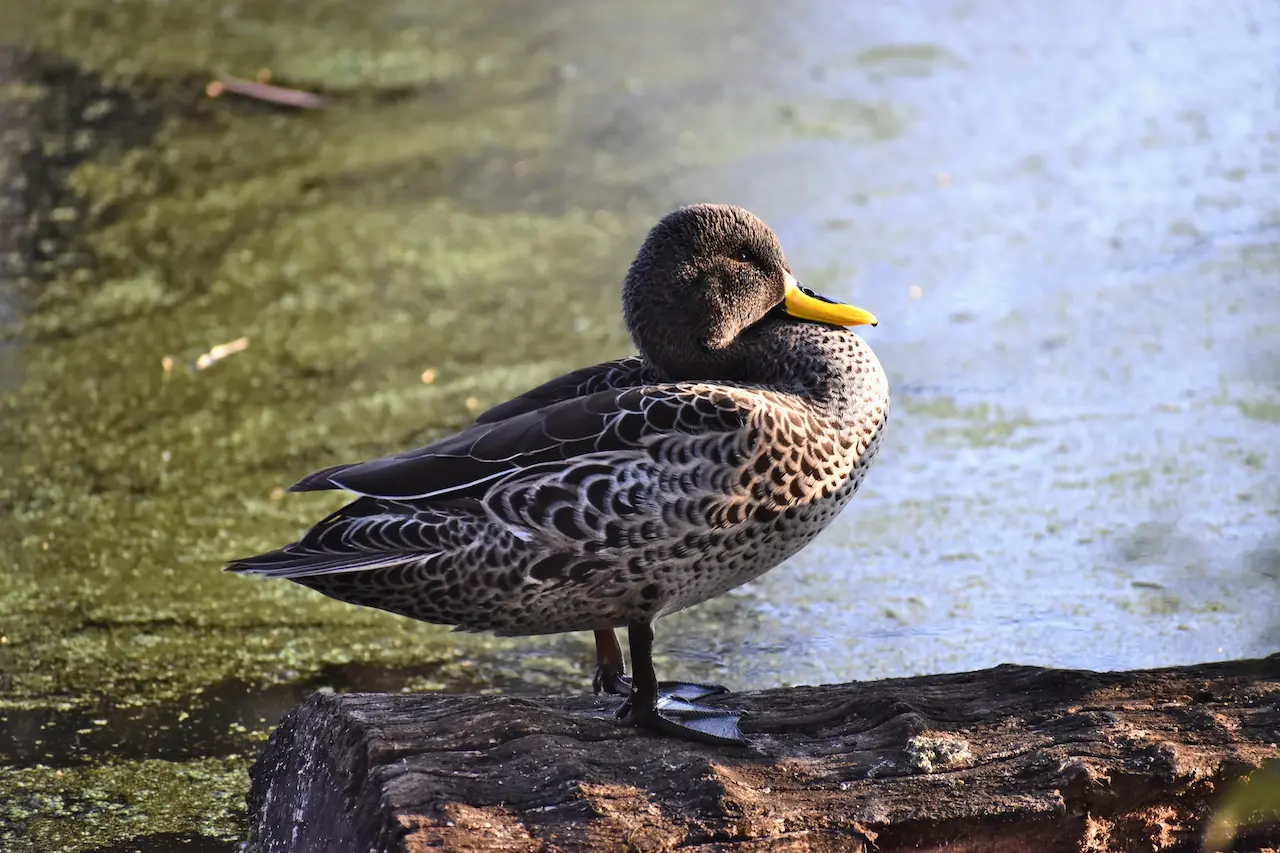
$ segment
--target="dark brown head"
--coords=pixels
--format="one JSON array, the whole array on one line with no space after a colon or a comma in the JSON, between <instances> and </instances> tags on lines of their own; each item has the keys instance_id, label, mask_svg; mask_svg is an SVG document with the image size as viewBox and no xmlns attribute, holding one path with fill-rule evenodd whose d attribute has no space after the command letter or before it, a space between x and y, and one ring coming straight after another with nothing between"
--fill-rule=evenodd
<instances>
[{"instance_id":1,"label":"dark brown head","mask_svg":"<svg viewBox=\"0 0 1280 853\"><path fill-rule=\"evenodd\" d=\"M667 215L652 229L631 266L623 290L624 319L638 350L671 378L722 378L738 372L731 368L748 354L743 352L745 333L780 306L796 322L811 321L846 326L877 322L870 313L824 299L800 287L790 271L778 238L766 224L744 208L715 204L699 204L681 208Z\"/></svg>"}]
</instances>

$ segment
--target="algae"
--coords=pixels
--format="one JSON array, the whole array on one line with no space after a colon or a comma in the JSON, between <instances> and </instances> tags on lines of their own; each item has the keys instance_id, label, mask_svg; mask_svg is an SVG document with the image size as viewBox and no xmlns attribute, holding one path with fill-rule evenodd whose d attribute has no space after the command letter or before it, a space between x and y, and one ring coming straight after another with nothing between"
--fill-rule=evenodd
<instances>
[{"instance_id":1,"label":"algae","mask_svg":"<svg viewBox=\"0 0 1280 853\"><path fill-rule=\"evenodd\" d=\"M56 769L39 765L6 771L0 817L0 846L12 853L37 853L55 850L68 853L98 849L141 838L171 834L175 843L182 837L223 841L230 850L243 831L243 792L247 787L250 755L235 755L177 763L155 760L104 763L96 766Z\"/></svg>"}]
</instances>

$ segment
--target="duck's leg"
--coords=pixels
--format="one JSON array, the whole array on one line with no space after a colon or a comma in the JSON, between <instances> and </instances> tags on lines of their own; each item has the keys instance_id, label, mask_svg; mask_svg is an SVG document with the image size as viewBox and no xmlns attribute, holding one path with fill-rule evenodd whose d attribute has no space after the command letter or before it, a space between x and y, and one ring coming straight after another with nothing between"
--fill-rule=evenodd
<instances>
[{"instance_id":1,"label":"duck's leg","mask_svg":"<svg viewBox=\"0 0 1280 853\"><path fill-rule=\"evenodd\" d=\"M625 667L621 647L613 629L594 630L597 659L592 681L594 693L598 695L603 692L612 695L628 696L632 689L631 679L625 675ZM658 683L659 693L692 702L705 697L727 693L728 689L722 686L698 683L664 681Z\"/></svg>"},{"instance_id":2,"label":"duck's leg","mask_svg":"<svg viewBox=\"0 0 1280 853\"><path fill-rule=\"evenodd\" d=\"M612 629L594 631L597 656L597 661L592 681L594 693L599 695L602 691L611 695L629 695L631 691L631 680L625 676L625 666L620 645L615 633Z\"/></svg>"},{"instance_id":3,"label":"duck's leg","mask_svg":"<svg viewBox=\"0 0 1280 853\"><path fill-rule=\"evenodd\" d=\"M627 626L633 671L630 687L630 694L616 714L637 726L647 727L670 735L707 743L740 745L747 743L738 726L742 712L696 704L677 689L669 692L660 689L652 659L653 630L650 623L634 622ZM677 687L709 687L705 685L677 685ZM694 698L700 698L713 694L704 692ZM721 688L713 688L714 692L728 692Z\"/></svg>"}]
</instances>

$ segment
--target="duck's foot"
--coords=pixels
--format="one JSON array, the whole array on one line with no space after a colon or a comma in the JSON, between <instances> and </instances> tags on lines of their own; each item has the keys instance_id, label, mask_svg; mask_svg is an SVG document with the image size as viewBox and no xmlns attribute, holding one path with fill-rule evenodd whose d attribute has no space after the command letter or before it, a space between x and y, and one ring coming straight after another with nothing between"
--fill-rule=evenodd
<instances>
[{"instance_id":1,"label":"duck's foot","mask_svg":"<svg viewBox=\"0 0 1280 853\"><path fill-rule=\"evenodd\" d=\"M631 690L631 679L625 675L618 669L601 662L596 667L593 674L592 683L594 693L598 695L603 692L612 695L630 696Z\"/></svg>"},{"instance_id":2,"label":"duck's foot","mask_svg":"<svg viewBox=\"0 0 1280 853\"><path fill-rule=\"evenodd\" d=\"M654 705L649 706L635 702L635 695L629 696L616 713L618 718L638 727L651 729L661 733L694 741L718 745L744 745L748 742L741 732L738 724L744 712L698 704L696 699L729 692L724 688L712 685L689 684L676 682L664 682L659 685L661 690ZM675 691L667 692L666 687L675 686Z\"/></svg>"},{"instance_id":3,"label":"duck's foot","mask_svg":"<svg viewBox=\"0 0 1280 853\"><path fill-rule=\"evenodd\" d=\"M672 681L657 682L660 695L691 702L712 696L727 694L729 689L721 685ZM598 663L593 675L592 684L595 695L603 693L611 695L630 696L632 692L632 683L631 678Z\"/></svg>"},{"instance_id":4,"label":"duck's foot","mask_svg":"<svg viewBox=\"0 0 1280 853\"><path fill-rule=\"evenodd\" d=\"M730 693L729 689L725 686L712 684L670 681L659 681L658 685L659 693L659 704L665 698L681 700L688 703L693 703L700 699Z\"/></svg>"},{"instance_id":5,"label":"duck's foot","mask_svg":"<svg viewBox=\"0 0 1280 853\"><path fill-rule=\"evenodd\" d=\"M631 724L673 736L716 745L743 745L747 743L738 726L743 712L697 704L697 700L726 693L728 689L717 685L657 681L652 660L653 631L650 623L639 621L627 624L635 674L633 679L626 678L621 661L621 652L612 630L596 632L598 666L593 681L599 693L601 689L628 696L617 712L618 718Z\"/></svg>"}]
</instances>

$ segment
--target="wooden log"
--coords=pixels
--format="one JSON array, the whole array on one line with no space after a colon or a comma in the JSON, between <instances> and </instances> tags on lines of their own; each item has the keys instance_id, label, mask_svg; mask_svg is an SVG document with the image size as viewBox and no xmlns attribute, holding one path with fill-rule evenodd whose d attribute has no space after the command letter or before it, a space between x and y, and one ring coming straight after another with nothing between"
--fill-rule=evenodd
<instances>
[{"instance_id":1,"label":"wooden log","mask_svg":"<svg viewBox=\"0 0 1280 853\"><path fill-rule=\"evenodd\" d=\"M1280 730L1280 654L1264 659L1143 671L1107 673L1006 666L975 672L730 695L724 701L747 710L750 747L715 747L641 733L616 724L604 698L534 699L502 696L314 694L286 716L250 775L251 850L275 851L757 851L1132 851L1201 850L1201 836L1223 788L1276 756ZM1237 850L1280 848L1280 826L1246 829Z\"/></svg>"}]
</instances>

